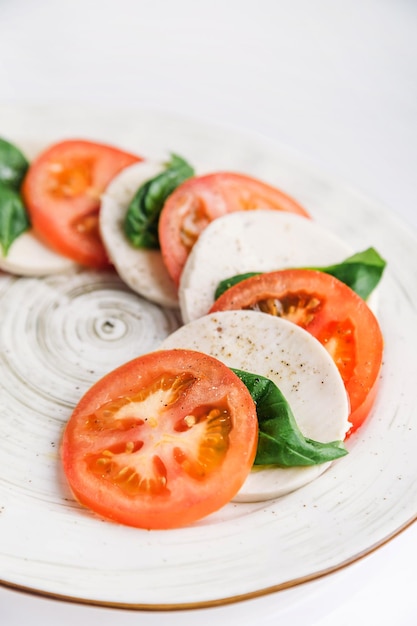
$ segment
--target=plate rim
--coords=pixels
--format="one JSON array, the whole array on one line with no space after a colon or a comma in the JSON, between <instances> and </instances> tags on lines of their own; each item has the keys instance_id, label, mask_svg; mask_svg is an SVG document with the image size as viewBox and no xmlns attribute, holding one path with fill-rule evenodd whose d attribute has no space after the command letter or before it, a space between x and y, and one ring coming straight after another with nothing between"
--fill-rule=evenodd
<instances>
[{"instance_id":1,"label":"plate rim","mask_svg":"<svg viewBox=\"0 0 417 626\"><path fill-rule=\"evenodd\" d=\"M112 601L106 602L64 595L10 582L6 580L0 579L1 585L30 593L60 600L92 605L145 610L175 610L187 608L205 608L211 606L219 606L269 594L316 579L324 577L357 561L370 554L400 534L417 520L417 511L400 526L384 537L364 550L359 551L341 563L306 576L300 577L262 589L225 598L213 600L195 602L158 604L116 602ZM406 234L417 239L414 233L409 231L401 219L389 212L388 208L381 203L348 185L335 176L327 174L310 163L300 155L287 147L251 132L247 132L222 125L211 124L206 121L200 123L195 117L192 123L216 128L225 133L237 136L244 135L248 141L254 141L258 144L268 145L271 150L275 150L281 154L288 154L293 162L297 163L310 173L329 179L338 186L342 187L344 191L362 195L364 200L368 200L378 207L380 211L384 211L385 220L391 221ZM33 107L20 107L21 111L47 110L49 105L37 105ZM183 123L187 123L187 117L162 111L164 117L174 119L181 118ZM161 112L151 111L152 115L158 117ZM115 113L115 108L111 107L107 111ZM4 106L0 104L0 111L4 111ZM83 106L79 106L82 111L87 109ZM71 107L66 107L67 111L71 111ZM86 107L91 110L95 107ZM120 106L116 110L121 111Z\"/></svg>"}]
</instances>

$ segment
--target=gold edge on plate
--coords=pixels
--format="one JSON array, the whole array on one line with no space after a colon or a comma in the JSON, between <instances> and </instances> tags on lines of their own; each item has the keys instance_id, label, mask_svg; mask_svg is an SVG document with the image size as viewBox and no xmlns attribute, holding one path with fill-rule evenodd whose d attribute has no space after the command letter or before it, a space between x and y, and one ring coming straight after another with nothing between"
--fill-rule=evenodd
<instances>
[{"instance_id":1,"label":"gold edge on plate","mask_svg":"<svg viewBox=\"0 0 417 626\"><path fill-rule=\"evenodd\" d=\"M417 520L417 514L391 533L373 545L337 564L316 572L261 589L245 593L217 599L195 602L155 604L143 603L125 603L113 601L96 600L54 593L17 584L0 579L0 585L14 591L52 600L85 606L90 606L99 608L154 612L160 611L165 612L185 610L194 610L224 606L259 598L317 580L338 572L356 563L380 549L413 525Z\"/></svg>"}]
</instances>

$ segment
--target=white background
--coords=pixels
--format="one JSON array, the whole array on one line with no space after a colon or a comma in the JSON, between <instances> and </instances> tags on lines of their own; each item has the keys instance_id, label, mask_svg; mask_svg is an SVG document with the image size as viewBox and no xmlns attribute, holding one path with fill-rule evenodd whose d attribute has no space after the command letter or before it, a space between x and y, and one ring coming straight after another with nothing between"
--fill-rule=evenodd
<instances>
[{"instance_id":1,"label":"white background","mask_svg":"<svg viewBox=\"0 0 417 626\"><path fill-rule=\"evenodd\" d=\"M417 231L417 2L410 0L215 0L204 2L188 0L0 0L0 102L83 103L131 108L136 106L173 112L258 133L298 151L307 160L380 201ZM258 600L207 610L158 614L79 606L38 598L0 587L0 622L3 626L59 624L112 624L117 620L118 625L237 624L325 626L356 624L414 626L417 622L416 580L417 530L416 524L383 547L356 564L323 579Z\"/></svg>"}]
</instances>

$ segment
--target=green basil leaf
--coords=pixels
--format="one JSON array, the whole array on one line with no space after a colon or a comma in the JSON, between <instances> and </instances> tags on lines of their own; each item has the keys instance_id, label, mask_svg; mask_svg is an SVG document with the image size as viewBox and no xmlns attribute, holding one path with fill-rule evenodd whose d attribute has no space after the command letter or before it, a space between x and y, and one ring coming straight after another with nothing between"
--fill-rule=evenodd
<instances>
[{"instance_id":1,"label":"green basil leaf","mask_svg":"<svg viewBox=\"0 0 417 626\"><path fill-rule=\"evenodd\" d=\"M4 256L6 256L13 241L30 227L29 219L24 205L18 192L0 183L0 245Z\"/></svg>"},{"instance_id":2,"label":"green basil leaf","mask_svg":"<svg viewBox=\"0 0 417 626\"><path fill-rule=\"evenodd\" d=\"M384 270L386 266L386 262L373 247L371 247L363 251L355 254L349 257L339 264L323 267L310 267L301 269L308 269L325 272L332 275L355 291L362 299L366 300L380 281ZM248 273L236 275L223 280L219 283L215 291L215 300L229 288L250 277L261 274L261 272L248 272Z\"/></svg>"},{"instance_id":3,"label":"green basil leaf","mask_svg":"<svg viewBox=\"0 0 417 626\"><path fill-rule=\"evenodd\" d=\"M158 224L161 211L166 200L171 193L183 182L194 175L194 170L187 162L178 155L172 154L165 170L152 179L146 182L138 189L127 210L124 223L124 230L128 239L134 247L155 249L159 249Z\"/></svg>"},{"instance_id":4,"label":"green basil leaf","mask_svg":"<svg viewBox=\"0 0 417 626\"><path fill-rule=\"evenodd\" d=\"M253 276L259 275L262 272L249 272L247 273L239 274L226 279L220 281L215 291L215 299L219 298L226 290L244 280Z\"/></svg>"},{"instance_id":5,"label":"green basil leaf","mask_svg":"<svg viewBox=\"0 0 417 626\"><path fill-rule=\"evenodd\" d=\"M320 268L312 268L332 275L347 285L362 298L366 300L375 288L381 279L384 270L386 266L386 262L372 246L365 250L345 259L342 263Z\"/></svg>"},{"instance_id":6,"label":"green basil leaf","mask_svg":"<svg viewBox=\"0 0 417 626\"><path fill-rule=\"evenodd\" d=\"M0 137L0 182L4 185L18 191L20 187L25 174L29 166L28 162L22 152L12 144Z\"/></svg>"},{"instance_id":7,"label":"green basil leaf","mask_svg":"<svg viewBox=\"0 0 417 626\"><path fill-rule=\"evenodd\" d=\"M281 467L310 466L331 461L346 455L347 451L342 441L335 441L328 443L322 443L306 438L299 429L289 404L282 393L273 381L265 377L239 370L233 369L234 373L239 377L248 389L256 405L259 429L258 444L254 465L276 465Z\"/></svg>"}]
</instances>

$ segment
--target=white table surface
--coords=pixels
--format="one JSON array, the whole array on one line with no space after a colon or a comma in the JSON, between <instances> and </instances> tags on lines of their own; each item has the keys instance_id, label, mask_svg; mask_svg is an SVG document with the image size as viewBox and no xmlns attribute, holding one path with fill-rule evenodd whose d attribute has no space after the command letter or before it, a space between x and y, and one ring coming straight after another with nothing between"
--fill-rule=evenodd
<instances>
[{"instance_id":1,"label":"white table surface","mask_svg":"<svg viewBox=\"0 0 417 626\"><path fill-rule=\"evenodd\" d=\"M179 113L265 135L296 150L309 161L377 199L417 231L417 3L410 0L213 0L209 3L187 0L35 0L0 0L0 103L104 103L108 106L137 106ZM355 624L414 626L417 622L416 580L417 527L416 523L380 549L355 564L322 579L258 599L211 609L165 613L126 611L63 603L0 587L0 622L3 626L59 624L141 625L234 624L326 626Z\"/></svg>"}]
</instances>

